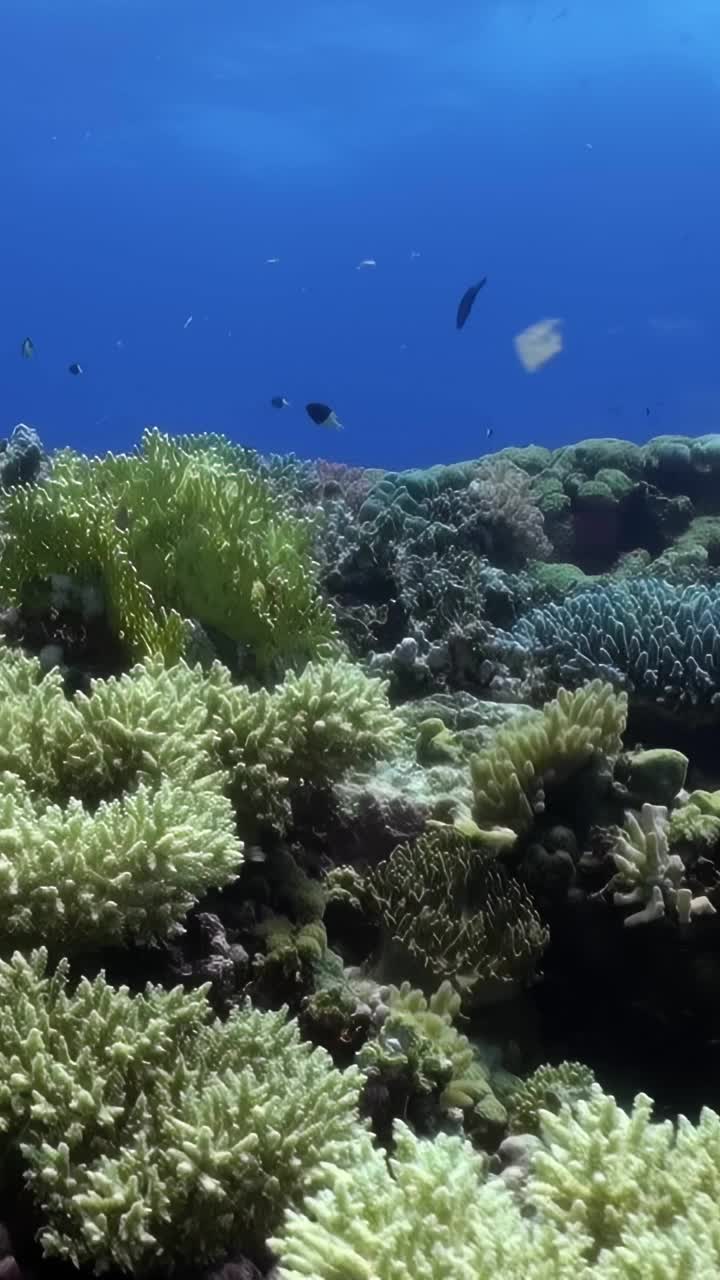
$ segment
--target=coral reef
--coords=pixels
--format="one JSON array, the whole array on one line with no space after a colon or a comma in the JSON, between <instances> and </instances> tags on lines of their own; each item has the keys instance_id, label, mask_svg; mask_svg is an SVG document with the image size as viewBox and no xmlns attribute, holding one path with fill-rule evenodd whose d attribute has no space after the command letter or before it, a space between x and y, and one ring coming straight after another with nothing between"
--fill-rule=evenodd
<instances>
[{"instance_id":1,"label":"coral reef","mask_svg":"<svg viewBox=\"0 0 720 1280\"><path fill-rule=\"evenodd\" d=\"M0 1018L4 1050L0 1073L0 1120L5 1159L15 1150L24 1163L26 1183L44 1218L40 1237L46 1253L80 1263L140 1270L159 1263L167 1267L191 1254L200 1261L212 1259L233 1246L239 1228L259 1240L280 1222L283 1210L312 1188L321 1162L349 1164L362 1133L356 1119L360 1076L356 1071L337 1072L322 1049L311 1051L282 1013L236 1011L226 1022L211 1021L204 992L167 991L149 986L139 995L108 986L101 975L69 992L65 963L48 975L44 951L0 963Z\"/></svg>"},{"instance_id":2,"label":"coral reef","mask_svg":"<svg viewBox=\"0 0 720 1280\"><path fill-rule=\"evenodd\" d=\"M65 1264L93 1273L214 1280L517 1280L705 1280L720 1271L720 773L716 743L720 696L720 436L583 441L553 451L535 445L457 464L394 473L260 453L215 435L169 437L151 429L132 456L47 455L35 430L20 424L0 447L0 1140L3 1168L0 1271L6 1280L50 1280Z\"/></svg>"}]
</instances>

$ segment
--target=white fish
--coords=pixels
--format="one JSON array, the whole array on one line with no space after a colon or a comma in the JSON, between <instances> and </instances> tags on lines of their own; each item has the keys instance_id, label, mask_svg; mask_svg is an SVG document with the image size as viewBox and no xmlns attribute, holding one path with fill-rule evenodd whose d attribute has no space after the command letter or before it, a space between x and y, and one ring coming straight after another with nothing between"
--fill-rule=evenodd
<instances>
[{"instance_id":1,"label":"white fish","mask_svg":"<svg viewBox=\"0 0 720 1280\"><path fill-rule=\"evenodd\" d=\"M265 260L265 264L278 264L280 261L279 257L270 257Z\"/></svg>"},{"instance_id":2,"label":"white fish","mask_svg":"<svg viewBox=\"0 0 720 1280\"><path fill-rule=\"evenodd\" d=\"M185 321L183 325L183 329L185 330L189 327L193 320L193 316L194 315L190 314Z\"/></svg>"},{"instance_id":3,"label":"white fish","mask_svg":"<svg viewBox=\"0 0 720 1280\"><path fill-rule=\"evenodd\" d=\"M367 268L374 268L377 264L375 259L371 258L367 258L360 261L355 270L361 270Z\"/></svg>"}]
</instances>

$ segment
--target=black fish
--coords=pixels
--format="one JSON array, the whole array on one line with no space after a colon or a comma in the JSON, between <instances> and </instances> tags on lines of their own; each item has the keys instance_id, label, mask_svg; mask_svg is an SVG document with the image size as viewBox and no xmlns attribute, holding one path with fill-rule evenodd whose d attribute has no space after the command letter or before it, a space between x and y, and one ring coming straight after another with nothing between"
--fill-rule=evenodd
<instances>
[{"instance_id":1,"label":"black fish","mask_svg":"<svg viewBox=\"0 0 720 1280\"><path fill-rule=\"evenodd\" d=\"M487 282L487 277L483 277L479 282L471 286L464 294L461 299L457 310L456 325L457 329L462 329L470 314L476 297L479 292Z\"/></svg>"},{"instance_id":2,"label":"black fish","mask_svg":"<svg viewBox=\"0 0 720 1280\"><path fill-rule=\"evenodd\" d=\"M29 337L26 337L21 344L21 354L23 358L27 359L31 358L34 352L34 345L32 341Z\"/></svg>"},{"instance_id":3,"label":"black fish","mask_svg":"<svg viewBox=\"0 0 720 1280\"><path fill-rule=\"evenodd\" d=\"M337 430L342 430L343 426L339 421L333 409L329 406L325 404L316 402L311 402L305 405L307 414L316 425Z\"/></svg>"},{"instance_id":4,"label":"black fish","mask_svg":"<svg viewBox=\"0 0 720 1280\"><path fill-rule=\"evenodd\" d=\"M75 376L82 374L83 370L79 363L73 362L68 367L68 372Z\"/></svg>"},{"instance_id":5,"label":"black fish","mask_svg":"<svg viewBox=\"0 0 720 1280\"><path fill-rule=\"evenodd\" d=\"M278 410L289 406L289 400L283 396L274 396L271 400L271 405Z\"/></svg>"}]
</instances>

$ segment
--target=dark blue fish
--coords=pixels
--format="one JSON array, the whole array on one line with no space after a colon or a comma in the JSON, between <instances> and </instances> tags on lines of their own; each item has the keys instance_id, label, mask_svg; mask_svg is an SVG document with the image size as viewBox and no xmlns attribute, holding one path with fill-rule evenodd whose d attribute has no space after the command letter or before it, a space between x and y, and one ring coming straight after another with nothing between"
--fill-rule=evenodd
<instances>
[{"instance_id":1,"label":"dark blue fish","mask_svg":"<svg viewBox=\"0 0 720 1280\"><path fill-rule=\"evenodd\" d=\"M271 404L274 408L281 409L289 406L289 400L284 396L275 396L271 398Z\"/></svg>"},{"instance_id":2,"label":"dark blue fish","mask_svg":"<svg viewBox=\"0 0 720 1280\"><path fill-rule=\"evenodd\" d=\"M77 376L83 373L83 370L79 363L73 361L68 367L68 372L74 376Z\"/></svg>"},{"instance_id":3,"label":"dark blue fish","mask_svg":"<svg viewBox=\"0 0 720 1280\"><path fill-rule=\"evenodd\" d=\"M343 428L331 406L323 403L315 402L311 402L305 405L307 414L316 425L335 430L342 430Z\"/></svg>"},{"instance_id":4,"label":"dark blue fish","mask_svg":"<svg viewBox=\"0 0 720 1280\"><path fill-rule=\"evenodd\" d=\"M457 310L456 323L457 329L462 329L466 322L470 314L476 297L479 292L487 282L487 277L483 277L479 282L471 286L464 294L461 299Z\"/></svg>"}]
</instances>

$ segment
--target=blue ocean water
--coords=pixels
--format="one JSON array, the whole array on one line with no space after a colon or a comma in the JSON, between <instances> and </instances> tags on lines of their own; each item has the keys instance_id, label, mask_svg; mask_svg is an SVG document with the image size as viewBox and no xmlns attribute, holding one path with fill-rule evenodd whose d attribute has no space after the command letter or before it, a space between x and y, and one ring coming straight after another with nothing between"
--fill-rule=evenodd
<instances>
[{"instance_id":1,"label":"blue ocean water","mask_svg":"<svg viewBox=\"0 0 720 1280\"><path fill-rule=\"evenodd\" d=\"M4 0L0 9L0 162L2 435L20 419L36 425L48 447L65 444L93 452L130 447L148 422L172 431L216 430L259 448L397 468L465 458L513 443L559 444L593 434L641 439L666 431L720 430L720 367L717 354L720 200L720 13L714 0L447 0L342 0L273 0ZM512 336L545 316L562 319L564 351L530 375L517 360ZM346 426L342 433L323 433L302 412L306 400L328 401ZM489 279L464 330L455 330L455 310L463 289L486 273ZM272 410L269 398L282 393L292 401L287 411ZM26 334L36 346L32 360L19 355ZM68 376L71 361L82 364L83 376Z\"/></svg>"}]
</instances>

